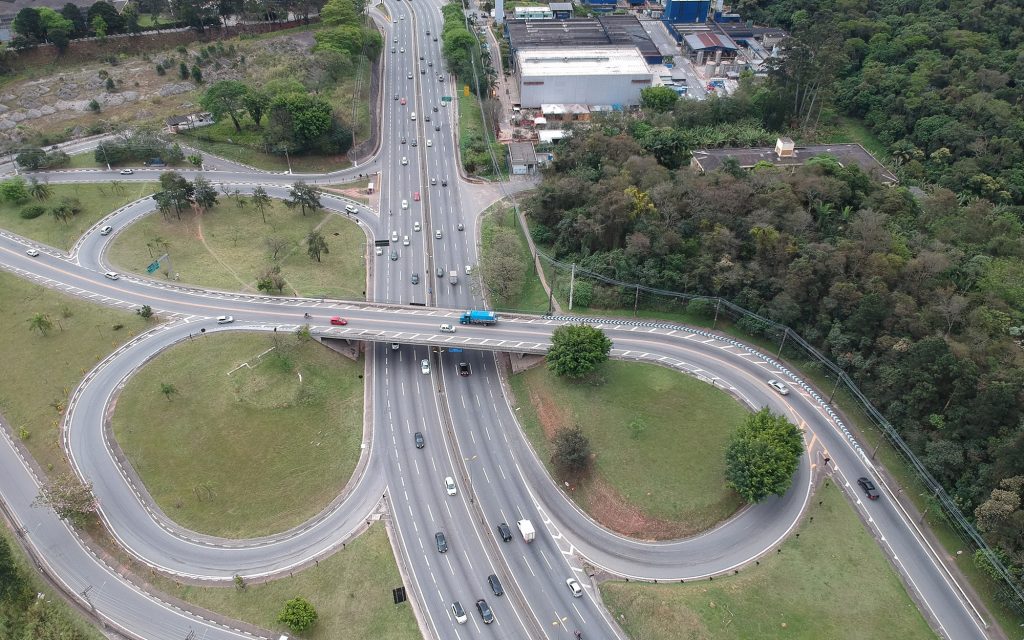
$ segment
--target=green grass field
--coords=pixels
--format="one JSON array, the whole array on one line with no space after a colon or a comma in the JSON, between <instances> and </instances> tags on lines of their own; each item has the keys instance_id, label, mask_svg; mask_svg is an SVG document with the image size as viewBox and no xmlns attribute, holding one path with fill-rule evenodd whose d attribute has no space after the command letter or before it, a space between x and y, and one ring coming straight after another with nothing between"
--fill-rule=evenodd
<instances>
[{"instance_id":1,"label":"green grass field","mask_svg":"<svg viewBox=\"0 0 1024 640\"><path fill-rule=\"evenodd\" d=\"M390 589L403 585L383 525L375 524L365 533L332 556L294 575L263 584L250 584L242 592L232 587L212 588L177 585L164 579L156 581L156 585L176 597L225 615L284 633L286 629L275 620L285 601L300 594L313 604L319 616L315 625L300 637L309 640L359 640L375 638L391 640L417 640L421 637L409 603L394 606Z\"/></svg>"},{"instance_id":2,"label":"green grass field","mask_svg":"<svg viewBox=\"0 0 1024 640\"><path fill-rule=\"evenodd\" d=\"M737 575L684 584L659 585L605 581L600 590L605 604L631 640L745 640L750 639L823 640L912 640L936 638L883 554L840 491L830 484L819 491L820 507L815 502L808 515L814 519L805 521L799 530L800 538L791 538L781 546L781 553L773 553L761 560L759 566L745 568Z\"/></svg>"},{"instance_id":3,"label":"green grass field","mask_svg":"<svg viewBox=\"0 0 1024 640\"><path fill-rule=\"evenodd\" d=\"M489 244L497 228L501 227L515 229L519 238L524 263L527 267L528 271L521 294L517 300L510 301L504 308L511 310L526 312L543 313L547 311L548 305L548 300L540 281L536 276L528 245L516 220L514 210L504 202L500 202L491 206L484 214L481 230L481 241L485 261Z\"/></svg>"},{"instance_id":4,"label":"green grass field","mask_svg":"<svg viewBox=\"0 0 1024 640\"><path fill-rule=\"evenodd\" d=\"M12 373L0 377L0 411L43 469L61 471L67 468L66 457L59 443L59 423L71 392L86 372L115 348L143 330L147 325L139 316L75 299L38 286L5 272L0 272L0 325L7 330L0 332L0 361L10 364ZM37 313L45 314L54 326L45 336L30 329L29 320Z\"/></svg>"},{"instance_id":5,"label":"green grass field","mask_svg":"<svg viewBox=\"0 0 1024 640\"><path fill-rule=\"evenodd\" d=\"M183 282L216 289L254 292L258 275L273 264L266 241L273 238L288 240L288 248L280 253L278 263L287 285L283 293L287 295L326 296L347 299L364 299L366 237L358 225L335 214L323 211L303 217L298 210L289 209L276 199L266 211L266 225L253 205L239 210L233 199L221 196L221 203L201 216L185 212L180 221L173 214L166 220L159 212L143 218L119 234L109 252L110 261L124 271L144 274L153 257L168 252L174 270ZM319 263L307 255L303 240L310 231L318 227L326 239L330 253L324 255ZM161 268L153 277L166 278L165 268Z\"/></svg>"},{"instance_id":6,"label":"green grass field","mask_svg":"<svg viewBox=\"0 0 1024 640\"><path fill-rule=\"evenodd\" d=\"M594 517L619 531L660 538L675 537L701 532L735 512L743 501L724 485L724 451L729 437L748 412L731 397L694 378L654 365L611 361L602 366L600 373L603 383L597 386L587 382L572 382L555 376L542 366L511 377L522 426L542 459L550 466L551 448L545 428L579 425L589 439L596 457L594 463L595 477L609 486L624 504L614 510L608 502L610 496L596 482L584 481L571 495ZM647 526L605 521L624 517L621 512L635 510ZM635 438L629 423L640 417L647 427Z\"/></svg>"},{"instance_id":7,"label":"green grass field","mask_svg":"<svg viewBox=\"0 0 1024 640\"><path fill-rule=\"evenodd\" d=\"M362 366L314 342L299 343L294 336L283 336L278 347L267 334L235 333L208 336L179 344L157 357L131 378L117 402L112 423L118 441L156 502L173 520L195 531L227 537L253 537L285 530L312 517L336 497L351 476L359 456L362 433L363 403ZM167 397L160 390L165 383L175 386L177 392Z\"/></svg>"},{"instance_id":8,"label":"green grass field","mask_svg":"<svg viewBox=\"0 0 1024 640\"><path fill-rule=\"evenodd\" d=\"M51 184L52 194L47 200L40 202L34 200L21 205L13 205L7 201L0 203L0 227L45 244L64 250L70 249L83 232L105 216L123 205L155 192L157 188L156 183L119 181L115 184ZM49 212L64 197L76 198L81 202L82 211L66 223L57 221ZM25 220L18 215L24 208L34 204L39 204L47 209L47 213L34 219Z\"/></svg>"}]
</instances>

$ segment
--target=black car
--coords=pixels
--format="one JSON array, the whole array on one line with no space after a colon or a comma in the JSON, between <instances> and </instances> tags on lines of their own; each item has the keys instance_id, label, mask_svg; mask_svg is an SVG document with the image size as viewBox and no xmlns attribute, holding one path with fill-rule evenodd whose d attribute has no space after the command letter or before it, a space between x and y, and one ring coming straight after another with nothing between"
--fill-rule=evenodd
<instances>
[{"instance_id":1,"label":"black car","mask_svg":"<svg viewBox=\"0 0 1024 640\"><path fill-rule=\"evenodd\" d=\"M512 534L510 528L506 523L503 522L498 525L497 529L501 537L504 542L508 542L512 540Z\"/></svg>"},{"instance_id":2,"label":"black car","mask_svg":"<svg viewBox=\"0 0 1024 640\"><path fill-rule=\"evenodd\" d=\"M493 613L484 599L480 599L475 602L482 619L485 624L491 624L494 620Z\"/></svg>"},{"instance_id":3,"label":"black car","mask_svg":"<svg viewBox=\"0 0 1024 640\"><path fill-rule=\"evenodd\" d=\"M492 574L488 576L488 582L492 591L495 596L502 596L504 592L501 583L496 574Z\"/></svg>"},{"instance_id":4,"label":"black car","mask_svg":"<svg viewBox=\"0 0 1024 640\"><path fill-rule=\"evenodd\" d=\"M420 432L415 432L414 436L414 440L416 448L420 449L424 448L425 444L425 440L423 434Z\"/></svg>"},{"instance_id":5,"label":"black car","mask_svg":"<svg viewBox=\"0 0 1024 640\"><path fill-rule=\"evenodd\" d=\"M435 540L437 548L440 553L447 553L448 547L445 536L443 532L437 532L435 535Z\"/></svg>"},{"instance_id":6,"label":"black car","mask_svg":"<svg viewBox=\"0 0 1024 640\"><path fill-rule=\"evenodd\" d=\"M871 480L865 477L861 477L857 481L861 488L862 488L869 499L874 500L878 499L880 494Z\"/></svg>"},{"instance_id":7,"label":"black car","mask_svg":"<svg viewBox=\"0 0 1024 640\"><path fill-rule=\"evenodd\" d=\"M465 362L458 362L458 371L459 375L464 377L469 376L471 372L469 364Z\"/></svg>"}]
</instances>

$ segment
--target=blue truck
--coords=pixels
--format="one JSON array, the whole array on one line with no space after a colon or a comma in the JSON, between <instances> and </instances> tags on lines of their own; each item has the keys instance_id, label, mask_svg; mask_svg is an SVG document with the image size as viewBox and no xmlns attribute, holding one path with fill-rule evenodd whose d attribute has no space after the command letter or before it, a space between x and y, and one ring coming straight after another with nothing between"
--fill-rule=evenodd
<instances>
[{"instance_id":1,"label":"blue truck","mask_svg":"<svg viewBox=\"0 0 1024 640\"><path fill-rule=\"evenodd\" d=\"M497 323L497 318L493 311L475 310L469 310L462 314L459 320L460 324L474 324L489 325Z\"/></svg>"}]
</instances>

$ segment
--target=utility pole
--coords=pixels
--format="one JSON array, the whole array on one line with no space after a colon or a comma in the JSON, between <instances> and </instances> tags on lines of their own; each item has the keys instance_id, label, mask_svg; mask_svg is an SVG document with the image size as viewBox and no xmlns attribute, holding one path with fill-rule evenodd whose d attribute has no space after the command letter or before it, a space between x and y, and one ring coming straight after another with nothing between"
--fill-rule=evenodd
<instances>
[{"instance_id":1,"label":"utility pole","mask_svg":"<svg viewBox=\"0 0 1024 640\"><path fill-rule=\"evenodd\" d=\"M572 265L571 273L570 288L568 304L568 310L572 312L573 302L574 287L575 269L575 262Z\"/></svg>"},{"instance_id":2,"label":"utility pole","mask_svg":"<svg viewBox=\"0 0 1024 640\"><path fill-rule=\"evenodd\" d=\"M639 285L638 284L636 287L636 292L634 306L634 317L638 316L637 315L638 309Z\"/></svg>"}]
</instances>

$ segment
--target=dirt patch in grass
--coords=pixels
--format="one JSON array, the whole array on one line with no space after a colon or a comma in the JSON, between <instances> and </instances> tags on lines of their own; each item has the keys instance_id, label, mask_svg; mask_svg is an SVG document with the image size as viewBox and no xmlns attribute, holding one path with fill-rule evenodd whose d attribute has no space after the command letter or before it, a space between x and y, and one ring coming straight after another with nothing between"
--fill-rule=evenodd
<instances>
[{"instance_id":1,"label":"dirt patch in grass","mask_svg":"<svg viewBox=\"0 0 1024 640\"><path fill-rule=\"evenodd\" d=\"M696 534L729 517L742 506L742 500L725 486L724 449L730 435L747 412L728 395L702 382L666 368L634 363L608 362L594 380L574 382L558 378L541 366L511 377L511 384L518 403L520 422L545 465L554 474L552 440L559 429L578 424L591 443L593 455L590 473L580 478L558 478L558 484L569 481L569 496L602 525L626 535L651 539L671 539ZM635 432L631 423L641 421L644 426Z\"/></svg>"}]
</instances>

